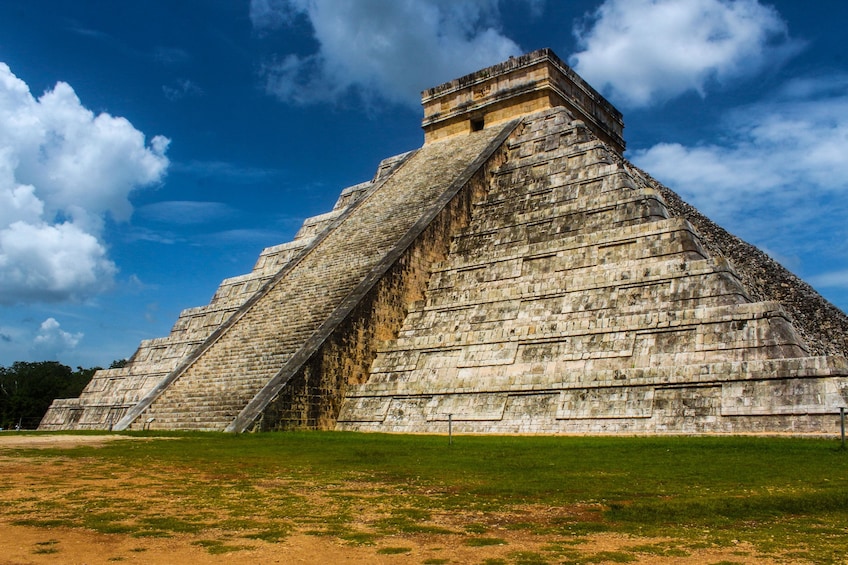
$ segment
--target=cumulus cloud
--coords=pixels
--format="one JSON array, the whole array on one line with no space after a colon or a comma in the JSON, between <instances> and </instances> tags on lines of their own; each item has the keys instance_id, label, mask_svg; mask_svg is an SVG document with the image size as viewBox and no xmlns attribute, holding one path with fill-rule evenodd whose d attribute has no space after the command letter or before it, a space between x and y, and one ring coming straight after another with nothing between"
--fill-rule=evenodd
<instances>
[{"instance_id":1,"label":"cumulus cloud","mask_svg":"<svg viewBox=\"0 0 848 565\"><path fill-rule=\"evenodd\" d=\"M61 82L38 98L33 97L25 83L13 74L6 64L0 62L0 303L73 300L88 297L108 287L117 269L108 258L105 245L100 236L107 216L119 221L129 220L132 210L128 195L135 189L161 181L169 164L165 154L169 140L157 135L147 143L144 135L125 119L104 113L96 115L83 106L70 85Z\"/></svg>"},{"instance_id":2,"label":"cumulus cloud","mask_svg":"<svg viewBox=\"0 0 848 565\"><path fill-rule=\"evenodd\" d=\"M634 151L630 159L679 192L709 216L719 221L745 227L748 232L763 232L779 230L797 235L804 230L827 229L824 223L830 220L836 233L845 231L844 218L848 211L848 96L848 76L833 76L825 78L800 79L790 82L772 99L732 111L725 117L722 144L706 143L688 146L677 143L661 143L647 149Z\"/></svg>"},{"instance_id":3,"label":"cumulus cloud","mask_svg":"<svg viewBox=\"0 0 848 565\"><path fill-rule=\"evenodd\" d=\"M734 110L724 120L724 143L687 146L676 143L662 143L645 150L635 151L631 157L637 163L693 195L709 198L707 205L717 209L729 207L742 195L767 195L771 198L792 197L800 186L815 187L818 193L835 192L842 194L848 192L848 109L848 76L797 80L790 83L773 99Z\"/></svg>"},{"instance_id":4,"label":"cumulus cloud","mask_svg":"<svg viewBox=\"0 0 848 565\"><path fill-rule=\"evenodd\" d=\"M60 354L74 349L83 337L82 333L72 333L62 330L58 321L51 317L45 320L40 326L33 343L33 348L35 353L46 359L57 359Z\"/></svg>"},{"instance_id":5,"label":"cumulus cloud","mask_svg":"<svg viewBox=\"0 0 848 565\"><path fill-rule=\"evenodd\" d=\"M268 91L285 101L304 104L338 99L352 91L368 99L379 99L415 106L420 104L420 90L520 54L521 48L498 30L498 0L365 0L357 2L338 2L331 0L252 0L250 15L255 28L266 32L291 25L299 18L305 18L311 23L319 48L312 54L287 53L264 68Z\"/></svg>"},{"instance_id":6,"label":"cumulus cloud","mask_svg":"<svg viewBox=\"0 0 848 565\"><path fill-rule=\"evenodd\" d=\"M96 237L84 231L72 223L65 222L53 225L42 223L15 222L0 232L0 286L0 298L7 302L61 301L68 299L81 299L87 294L96 293L108 287L117 269L107 257L105 248Z\"/></svg>"},{"instance_id":7,"label":"cumulus cloud","mask_svg":"<svg viewBox=\"0 0 848 565\"><path fill-rule=\"evenodd\" d=\"M773 7L760 4L757 0L607 0L574 31L582 50L571 57L570 62L577 72L591 84L609 96L617 103L633 107L645 106L670 99L689 91L695 91L703 96L710 86L757 74L765 69L779 64L800 50L804 44L789 37L786 23Z\"/></svg>"}]
</instances>

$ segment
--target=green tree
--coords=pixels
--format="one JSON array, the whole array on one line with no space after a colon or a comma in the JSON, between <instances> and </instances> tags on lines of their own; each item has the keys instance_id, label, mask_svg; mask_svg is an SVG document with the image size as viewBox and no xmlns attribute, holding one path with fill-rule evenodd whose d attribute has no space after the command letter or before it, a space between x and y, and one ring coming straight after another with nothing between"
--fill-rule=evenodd
<instances>
[{"instance_id":1,"label":"green tree","mask_svg":"<svg viewBox=\"0 0 848 565\"><path fill-rule=\"evenodd\" d=\"M77 397L98 368L85 369L79 366L75 372L69 367L53 361L41 362L15 362L9 367L0 367L0 427L7 429L13 428L18 425L25 429L32 429L37 427L53 400L57 398Z\"/></svg>"}]
</instances>

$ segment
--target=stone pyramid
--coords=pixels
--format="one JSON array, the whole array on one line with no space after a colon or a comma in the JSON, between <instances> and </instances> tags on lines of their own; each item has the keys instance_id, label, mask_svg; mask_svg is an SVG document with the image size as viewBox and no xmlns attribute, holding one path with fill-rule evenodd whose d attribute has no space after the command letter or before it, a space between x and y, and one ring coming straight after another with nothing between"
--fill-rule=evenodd
<instances>
[{"instance_id":1,"label":"stone pyramid","mask_svg":"<svg viewBox=\"0 0 848 565\"><path fill-rule=\"evenodd\" d=\"M425 143L420 149L382 161L373 180L343 190L332 212L307 220L292 242L265 249L251 273L223 281L208 306L184 310L168 337L143 342L125 368L99 371L78 399L55 400L40 429L187 429L240 431L304 428L404 432L447 432L502 433L837 433L848 395L848 317L766 255L718 227L648 175L623 159L623 116L549 50L539 50L423 92Z\"/></svg>"}]
</instances>

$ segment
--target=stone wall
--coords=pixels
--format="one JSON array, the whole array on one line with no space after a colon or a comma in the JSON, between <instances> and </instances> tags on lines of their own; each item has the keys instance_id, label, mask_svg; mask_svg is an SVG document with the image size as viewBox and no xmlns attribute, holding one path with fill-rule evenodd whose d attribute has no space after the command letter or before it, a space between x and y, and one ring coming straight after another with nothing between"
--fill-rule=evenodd
<instances>
[{"instance_id":1,"label":"stone wall","mask_svg":"<svg viewBox=\"0 0 848 565\"><path fill-rule=\"evenodd\" d=\"M671 211L662 193L562 108L526 116L523 130L507 142L508 160L494 172L494 186L473 213L471 223L454 240L447 259L433 271L423 303L414 305L396 338L380 347L367 383L349 387L338 420L337 429L397 432L445 432L449 417L457 433L677 433L790 431L800 433L836 433L839 409L848 399L848 364L843 357L810 356L809 347L779 303L761 299L747 290L732 262L710 250L698 227Z\"/></svg>"},{"instance_id":2,"label":"stone wall","mask_svg":"<svg viewBox=\"0 0 848 565\"><path fill-rule=\"evenodd\" d=\"M675 192L658 182L645 172L629 165L663 196L671 215L684 218L696 227L706 248L714 255L726 257L735 267L746 290L754 300L778 302L787 313L788 318L802 337L812 355L848 355L848 316L821 296L815 289L759 249L735 236L713 222L683 200Z\"/></svg>"},{"instance_id":3,"label":"stone wall","mask_svg":"<svg viewBox=\"0 0 848 565\"><path fill-rule=\"evenodd\" d=\"M425 134L425 144L456 135L466 135L472 131L495 125L553 107L564 107L575 117L584 121L596 135L621 154L624 150L622 114L549 49L541 49L475 72L422 92L424 115L422 124Z\"/></svg>"}]
</instances>

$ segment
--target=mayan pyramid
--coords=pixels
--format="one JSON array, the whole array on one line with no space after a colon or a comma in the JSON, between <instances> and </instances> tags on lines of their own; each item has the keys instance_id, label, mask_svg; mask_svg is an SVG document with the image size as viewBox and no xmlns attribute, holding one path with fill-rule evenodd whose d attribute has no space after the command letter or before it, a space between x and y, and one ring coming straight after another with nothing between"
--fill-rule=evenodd
<instances>
[{"instance_id":1,"label":"mayan pyramid","mask_svg":"<svg viewBox=\"0 0 848 565\"><path fill-rule=\"evenodd\" d=\"M625 160L622 115L549 50L539 50L423 92L425 144L419 149L384 160L372 180L343 190L332 212L306 220L292 242L265 249L251 273L224 280L208 305L183 311L168 337L144 341L125 368L99 371L78 399L55 400L40 429L183 429L240 431L304 428L404 432L446 432L449 420L457 433L835 433L848 397L848 317L766 255L709 221L667 188Z\"/></svg>"}]
</instances>

